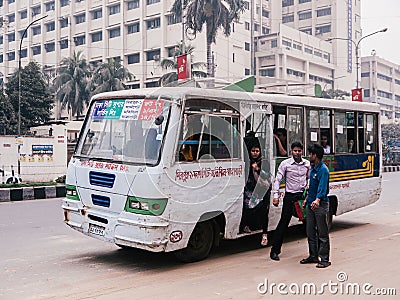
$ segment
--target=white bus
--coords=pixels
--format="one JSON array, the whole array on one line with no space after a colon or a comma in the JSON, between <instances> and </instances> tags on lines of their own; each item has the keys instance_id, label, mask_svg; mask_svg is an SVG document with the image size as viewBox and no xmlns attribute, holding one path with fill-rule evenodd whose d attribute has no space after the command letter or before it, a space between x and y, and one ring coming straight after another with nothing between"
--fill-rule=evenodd
<instances>
[{"instance_id":1,"label":"white bus","mask_svg":"<svg viewBox=\"0 0 400 300\"><path fill-rule=\"evenodd\" d=\"M305 146L319 142L321 134L327 136L332 152L324 156L324 161L330 169L330 216L342 214L378 201L381 189L381 151L379 117L379 106L374 104L306 97L243 92L193 87L165 87L167 88L127 90L99 94L92 98L75 152L69 163L66 180L67 195L62 204L66 224L84 234L125 247L133 247L155 252L174 252L178 258L187 262L200 260L208 256L212 247L218 245L220 238L233 239L246 235L239 232L243 203L243 192L248 170L248 155L244 141L245 131L254 131L261 145L263 159L262 168L273 177L279 164L286 157L278 157L272 132L279 127L287 130L287 150L290 156L290 144L294 141L301 141ZM281 207L271 207L269 215L269 230L275 229L280 216ZM293 219L291 224L297 224L298 220Z\"/></svg>"}]
</instances>

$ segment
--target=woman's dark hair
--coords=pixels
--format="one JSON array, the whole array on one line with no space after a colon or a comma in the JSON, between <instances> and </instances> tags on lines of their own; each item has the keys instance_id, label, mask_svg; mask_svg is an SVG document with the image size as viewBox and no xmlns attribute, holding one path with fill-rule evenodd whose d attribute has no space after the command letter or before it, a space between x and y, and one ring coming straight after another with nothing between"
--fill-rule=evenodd
<instances>
[{"instance_id":1,"label":"woman's dark hair","mask_svg":"<svg viewBox=\"0 0 400 300\"><path fill-rule=\"evenodd\" d=\"M321 160L323 157L324 153L324 149L321 145L317 144L313 144L312 146L308 147L308 150L310 154L316 154L317 158Z\"/></svg>"},{"instance_id":2,"label":"woman's dark hair","mask_svg":"<svg viewBox=\"0 0 400 300\"><path fill-rule=\"evenodd\" d=\"M302 143L298 141L296 141L292 143L291 146L291 150L292 150L296 147L301 148L303 150L304 148Z\"/></svg>"}]
</instances>

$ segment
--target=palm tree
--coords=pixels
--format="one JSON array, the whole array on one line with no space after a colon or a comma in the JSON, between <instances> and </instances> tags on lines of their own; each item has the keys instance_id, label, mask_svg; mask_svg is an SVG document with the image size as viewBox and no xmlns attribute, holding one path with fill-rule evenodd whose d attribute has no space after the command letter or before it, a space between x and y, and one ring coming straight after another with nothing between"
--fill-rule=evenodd
<instances>
[{"instance_id":1,"label":"palm tree","mask_svg":"<svg viewBox=\"0 0 400 300\"><path fill-rule=\"evenodd\" d=\"M134 76L129 70L122 65L119 59L109 58L108 62L104 62L99 65L95 70L91 81L91 85L92 95L102 92L109 91L115 91L119 90L126 89L126 84L125 86L124 81L128 80L132 80Z\"/></svg>"},{"instance_id":2,"label":"palm tree","mask_svg":"<svg viewBox=\"0 0 400 300\"><path fill-rule=\"evenodd\" d=\"M165 70L174 70L170 72L163 75L159 80L159 86L163 86L167 84L178 80L177 69L178 68L177 63L177 56L184 54L183 49L182 43L178 43L174 50L172 59L168 58L161 60L161 67ZM191 61L191 73L192 77L207 77L206 73L198 69L202 68L206 66L206 64L201 62L197 62L193 63ZM185 48L187 54L192 54L195 48L191 45L186 45ZM190 57L193 59L193 56Z\"/></svg>"},{"instance_id":3,"label":"palm tree","mask_svg":"<svg viewBox=\"0 0 400 300\"><path fill-rule=\"evenodd\" d=\"M231 32L231 22L239 20L239 15L243 12L245 3L243 0L183 0L183 4L186 11L186 28L190 30L195 34L202 31L202 28L205 23L206 27L207 51L207 75L214 78L214 71L211 53L211 44L216 42L217 31L222 27L225 36L229 36ZM171 10L178 16L182 16L182 0L175 0Z\"/></svg>"},{"instance_id":4,"label":"palm tree","mask_svg":"<svg viewBox=\"0 0 400 300\"><path fill-rule=\"evenodd\" d=\"M63 109L67 108L71 116L76 116L77 120L83 112L84 108L89 102L89 93L87 87L91 74L86 59L82 58L82 51L74 52L72 57L61 59L61 66L57 75L54 81L54 86L56 93L56 98L60 101L62 110Z\"/></svg>"}]
</instances>

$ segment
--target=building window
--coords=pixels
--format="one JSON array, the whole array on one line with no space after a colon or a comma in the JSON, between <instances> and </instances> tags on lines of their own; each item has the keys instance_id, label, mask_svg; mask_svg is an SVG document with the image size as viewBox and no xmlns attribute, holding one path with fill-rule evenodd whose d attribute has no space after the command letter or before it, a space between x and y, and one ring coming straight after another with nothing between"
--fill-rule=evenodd
<instances>
[{"instance_id":1,"label":"building window","mask_svg":"<svg viewBox=\"0 0 400 300\"><path fill-rule=\"evenodd\" d=\"M135 0L133 1L129 1L127 4L127 9L130 10L134 9L139 8L139 0Z\"/></svg>"},{"instance_id":2,"label":"building window","mask_svg":"<svg viewBox=\"0 0 400 300\"><path fill-rule=\"evenodd\" d=\"M160 27L160 18L157 18L149 20L147 22L147 28L148 30L158 28Z\"/></svg>"},{"instance_id":3,"label":"building window","mask_svg":"<svg viewBox=\"0 0 400 300\"><path fill-rule=\"evenodd\" d=\"M265 77L275 77L275 68L271 68L273 69L266 69L258 71L260 72L260 76Z\"/></svg>"},{"instance_id":4,"label":"building window","mask_svg":"<svg viewBox=\"0 0 400 300\"><path fill-rule=\"evenodd\" d=\"M313 0L299 0L299 4L310 2Z\"/></svg>"},{"instance_id":5,"label":"building window","mask_svg":"<svg viewBox=\"0 0 400 300\"><path fill-rule=\"evenodd\" d=\"M64 19L60 19L60 27L63 28L68 27L68 19L66 18L62 18Z\"/></svg>"},{"instance_id":6,"label":"building window","mask_svg":"<svg viewBox=\"0 0 400 300\"><path fill-rule=\"evenodd\" d=\"M68 39L62 39L64 40L60 40L60 47L61 49L65 49L68 48Z\"/></svg>"},{"instance_id":7,"label":"building window","mask_svg":"<svg viewBox=\"0 0 400 300\"><path fill-rule=\"evenodd\" d=\"M10 61L14 60L15 58L15 52L8 52L7 55L7 60Z\"/></svg>"},{"instance_id":8,"label":"building window","mask_svg":"<svg viewBox=\"0 0 400 300\"><path fill-rule=\"evenodd\" d=\"M327 8L325 8L317 10L317 17L325 16L327 15L331 15L331 8L329 7Z\"/></svg>"},{"instance_id":9,"label":"building window","mask_svg":"<svg viewBox=\"0 0 400 300\"><path fill-rule=\"evenodd\" d=\"M47 52L51 52L55 51L55 43L53 42L51 43L49 43L45 44L46 53Z\"/></svg>"},{"instance_id":10,"label":"building window","mask_svg":"<svg viewBox=\"0 0 400 300\"><path fill-rule=\"evenodd\" d=\"M282 7L285 7L294 5L294 0L282 0Z\"/></svg>"},{"instance_id":11,"label":"building window","mask_svg":"<svg viewBox=\"0 0 400 300\"><path fill-rule=\"evenodd\" d=\"M3 54L0 54L0 63L3 63Z\"/></svg>"},{"instance_id":12,"label":"building window","mask_svg":"<svg viewBox=\"0 0 400 300\"><path fill-rule=\"evenodd\" d=\"M7 16L9 24L10 23L15 22L15 14L11 14Z\"/></svg>"},{"instance_id":13,"label":"building window","mask_svg":"<svg viewBox=\"0 0 400 300\"><path fill-rule=\"evenodd\" d=\"M35 6L37 7L33 7L32 10L32 16L39 15L41 13L41 9L40 6Z\"/></svg>"},{"instance_id":14,"label":"building window","mask_svg":"<svg viewBox=\"0 0 400 300\"><path fill-rule=\"evenodd\" d=\"M362 74L361 72L361 77L369 77L370 75L370 73L368 72L363 72Z\"/></svg>"},{"instance_id":15,"label":"building window","mask_svg":"<svg viewBox=\"0 0 400 300\"><path fill-rule=\"evenodd\" d=\"M312 13L311 11L307 11L305 12L299 12L299 20L303 20L312 18Z\"/></svg>"},{"instance_id":16,"label":"building window","mask_svg":"<svg viewBox=\"0 0 400 300\"><path fill-rule=\"evenodd\" d=\"M320 26L316 27L316 31L315 34L317 35L325 33L327 33L331 32L331 25L322 25L324 26Z\"/></svg>"},{"instance_id":17,"label":"building window","mask_svg":"<svg viewBox=\"0 0 400 300\"><path fill-rule=\"evenodd\" d=\"M92 33L91 35L91 39L92 43L97 42L102 40L102 32L100 31L98 32Z\"/></svg>"},{"instance_id":18,"label":"building window","mask_svg":"<svg viewBox=\"0 0 400 300\"><path fill-rule=\"evenodd\" d=\"M314 50L314 55L318 57L322 57L322 52Z\"/></svg>"},{"instance_id":19,"label":"building window","mask_svg":"<svg viewBox=\"0 0 400 300\"><path fill-rule=\"evenodd\" d=\"M15 0L8 0L8 4L16 3L15 2Z\"/></svg>"},{"instance_id":20,"label":"building window","mask_svg":"<svg viewBox=\"0 0 400 300\"><path fill-rule=\"evenodd\" d=\"M69 0L60 0L60 6L63 7L70 5L69 4Z\"/></svg>"},{"instance_id":21,"label":"building window","mask_svg":"<svg viewBox=\"0 0 400 300\"><path fill-rule=\"evenodd\" d=\"M368 89L364 89L364 97L370 97L370 90Z\"/></svg>"},{"instance_id":22,"label":"building window","mask_svg":"<svg viewBox=\"0 0 400 300\"><path fill-rule=\"evenodd\" d=\"M93 20L97 19L102 18L102 9L99 9L91 12L92 14L92 18Z\"/></svg>"},{"instance_id":23,"label":"building window","mask_svg":"<svg viewBox=\"0 0 400 300\"><path fill-rule=\"evenodd\" d=\"M254 31L257 32L259 31L259 24L255 23L254 24Z\"/></svg>"},{"instance_id":24,"label":"building window","mask_svg":"<svg viewBox=\"0 0 400 300\"><path fill-rule=\"evenodd\" d=\"M250 30L250 23L249 22L245 22L245 30Z\"/></svg>"},{"instance_id":25,"label":"building window","mask_svg":"<svg viewBox=\"0 0 400 300\"><path fill-rule=\"evenodd\" d=\"M276 40L271 40L271 48L276 48L277 46L277 40L275 39Z\"/></svg>"},{"instance_id":26,"label":"building window","mask_svg":"<svg viewBox=\"0 0 400 300\"><path fill-rule=\"evenodd\" d=\"M309 54L313 54L313 50L310 48L305 47L305 52Z\"/></svg>"},{"instance_id":27,"label":"building window","mask_svg":"<svg viewBox=\"0 0 400 300\"><path fill-rule=\"evenodd\" d=\"M4 42L3 37L4 36L0 35L0 44L1 46Z\"/></svg>"},{"instance_id":28,"label":"building window","mask_svg":"<svg viewBox=\"0 0 400 300\"><path fill-rule=\"evenodd\" d=\"M392 81L392 78L388 76L378 73L377 74L377 78L380 79L390 82Z\"/></svg>"},{"instance_id":29,"label":"building window","mask_svg":"<svg viewBox=\"0 0 400 300\"><path fill-rule=\"evenodd\" d=\"M400 85L400 80L396 79L395 80L395 84Z\"/></svg>"},{"instance_id":30,"label":"building window","mask_svg":"<svg viewBox=\"0 0 400 300\"><path fill-rule=\"evenodd\" d=\"M19 33L20 39L22 39L28 36L28 32L26 30L26 33L25 30L21 30ZM24 36L24 31L25 33L25 34Z\"/></svg>"},{"instance_id":31,"label":"building window","mask_svg":"<svg viewBox=\"0 0 400 300\"><path fill-rule=\"evenodd\" d=\"M115 14L120 13L120 5L118 5L120 4L109 7L109 15L111 15Z\"/></svg>"},{"instance_id":32,"label":"building window","mask_svg":"<svg viewBox=\"0 0 400 300\"><path fill-rule=\"evenodd\" d=\"M27 17L27 10L23 10L25 11L20 12L20 18L22 19L26 19Z\"/></svg>"},{"instance_id":33,"label":"building window","mask_svg":"<svg viewBox=\"0 0 400 300\"><path fill-rule=\"evenodd\" d=\"M250 69L246 68L245 69L245 76L250 75Z\"/></svg>"},{"instance_id":34,"label":"building window","mask_svg":"<svg viewBox=\"0 0 400 300\"><path fill-rule=\"evenodd\" d=\"M130 34L135 33L140 31L140 27L139 22L129 25L127 25L127 30L129 35Z\"/></svg>"},{"instance_id":35,"label":"building window","mask_svg":"<svg viewBox=\"0 0 400 300\"><path fill-rule=\"evenodd\" d=\"M268 18L269 18L269 11L268 11L264 9L262 9L262 16Z\"/></svg>"},{"instance_id":36,"label":"building window","mask_svg":"<svg viewBox=\"0 0 400 300\"><path fill-rule=\"evenodd\" d=\"M154 3L158 3L161 1L159 0L147 0L147 5L156 4Z\"/></svg>"},{"instance_id":37,"label":"building window","mask_svg":"<svg viewBox=\"0 0 400 300\"><path fill-rule=\"evenodd\" d=\"M41 46L39 45L32 47L32 54L35 55L41 54Z\"/></svg>"},{"instance_id":38,"label":"building window","mask_svg":"<svg viewBox=\"0 0 400 300\"><path fill-rule=\"evenodd\" d=\"M160 58L160 49L155 49L157 50L151 50L146 52L146 61L150 61L153 60L158 61Z\"/></svg>"},{"instance_id":39,"label":"building window","mask_svg":"<svg viewBox=\"0 0 400 300\"><path fill-rule=\"evenodd\" d=\"M47 32L50 32L55 30L55 22L50 22L52 23L48 23L47 22L46 27Z\"/></svg>"},{"instance_id":40,"label":"building window","mask_svg":"<svg viewBox=\"0 0 400 300\"><path fill-rule=\"evenodd\" d=\"M293 15L282 16L282 23L285 23L294 22L294 15L292 14Z\"/></svg>"},{"instance_id":41,"label":"building window","mask_svg":"<svg viewBox=\"0 0 400 300\"><path fill-rule=\"evenodd\" d=\"M85 14L81 14L77 16L75 16L75 23L77 24L84 23L85 21Z\"/></svg>"},{"instance_id":42,"label":"building window","mask_svg":"<svg viewBox=\"0 0 400 300\"><path fill-rule=\"evenodd\" d=\"M118 27L116 28L110 29L109 32L109 36L110 40L112 38L119 37L120 35L120 27Z\"/></svg>"},{"instance_id":43,"label":"building window","mask_svg":"<svg viewBox=\"0 0 400 300\"><path fill-rule=\"evenodd\" d=\"M245 49L246 51L250 51L250 43L245 42Z\"/></svg>"},{"instance_id":44,"label":"building window","mask_svg":"<svg viewBox=\"0 0 400 300\"><path fill-rule=\"evenodd\" d=\"M168 57L173 57L177 54L176 53L177 46L175 46L166 48L167 49L167 53Z\"/></svg>"},{"instance_id":45,"label":"building window","mask_svg":"<svg viewBox=\"0 0 400 300\"><path fill-rule=\"evenodd\" d=\"M27 57L27 49L22 49L20 53L22 59L23 58Z\"/></svg>"},{"instance_id":46,"label":"building window","mask_svg":"<svg viewBox=\"0 0 400 300\"><path fill-rule=\"evenodd\" d=\"M14 42L15 40L15 33L11 33L7 35L8 42Z\"/></svg>"},{"instance_id":47,"label":"building window","mask_svg":"<svg viewBox=\"0 0 400 300\"><path fill-rule=\"evenodd\" d=\"M389 98L387 99L392 99L392 93L387 92L380 90L378 90L377 93L378 96L380 97Z\"/></svg>"},{"instance_id":48,"label":"building window","mask_svg":"<svg viewBox=\"0 0 400 300\"><path fill-rule=\"evenodd\" d=\"M32 27L32 34L33 36L41 34L41 26L39 25L40 26Z\"/></svg>"},{"instance_id":49,"label":"building window","mask_svg":"<svg viewBox=\"0 0 400 300\"><path fill-rule=\"evenodd\" d=\"M268 28L263 26L262 29L262 34L269 34L269 29Z\"/></svg>"},{"instance_id":50,"label":"building window","mask_svg":"<svg viewBox=\"0 0 400 300\"><path fill-rule=\"evenodd\" d=\"M51 2L49 2L45 4L46 13L48 11L55 10L55 2L53 1Z\"/></svg>"},{"instance_id":51,"label":"building window","mask_svg":"<svg viewBox=\"0 0 400 300\"><path fill-rule=\"evenodd\" d=\"M132 54L127 56L128 62L128 64L131 64L140 63L140 53L134 53L136 54Z\"/></svg>"},{"instance_id":52,"label":"building window","mask_svg":"<svg viewBox=\"0 0 400 300\"><path fill-rule=\"evenodd\" d=\"M300 29L300 31L307 34L312 35L312 29L310 28L303 28L305 29Z\"/></svg>"},{"instance_id":53,"label":"building window","mask_svg":"<svg viewBox=\"0 0 400 300\"><path fill-rule=\"evenodd\" d=\"M174 14L172 15L168 15L167 17L167 21L168 25L170 25L180 23L182 22L182 18L180 15L179 17Z\"/></svg>"},{"instance_id":54,"label":"building window","mask_svg":"<svg viewBox=\"0 0 400 300\"><path fill-rule=\"evenodd\" d=\"M76 46L82 45L85 44L85 37L83 34L82 36L78 36L74 37L74 41Z\"/></svg>"},{"instance_id":55,"label":"building window","mask_svg":"<svg viewBox=\"0 0 400 300\"><path fill-rule=\"evenodd\" d=\"M282 45L288 47L292 47L292 43L291 42L286 40L282 40Z\"/></svg>"}]
</instances>

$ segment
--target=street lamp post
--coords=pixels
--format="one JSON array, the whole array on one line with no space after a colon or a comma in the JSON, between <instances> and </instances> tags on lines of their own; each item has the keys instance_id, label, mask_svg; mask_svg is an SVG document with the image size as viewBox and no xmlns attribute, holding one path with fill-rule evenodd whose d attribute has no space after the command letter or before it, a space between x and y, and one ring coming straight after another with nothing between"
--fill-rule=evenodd
<instances>
[{"instance_id":1,"label":"street lamp post","mask_svg":"<svg viewBox=\"0 0 400 300\"><path fill-rule=\"evenodd\" d=\"M359 59L359 50L360 42L364 39L370 36L374 35L378 33L382 33L387 31L388 29L389 28L385 28L380 30L379 30L364 36L363 37L359 39L357 43L353 40L348 38L345 38L335 37L327 39L327 41L331 41L336 39L341 40L345 40L350 41L355 45L356 59L356 87L358 90L359 86L359 64L360 66Z\"/></svg>"},{"instance_id":2,"label":"street lamp post","mask_svg":"<svg viewBox=\"0 0 400 300\"><path fill-rule=\"evenodd\" d=\"M25 29L21 37L19 48L19 53L18 72L18 135L22 134L21 133L21 61L22 43L27 31L31 25L32 26L35 23L47 17L47 15L44 16L31 22Z\"/></svg>"}]
</instances>

